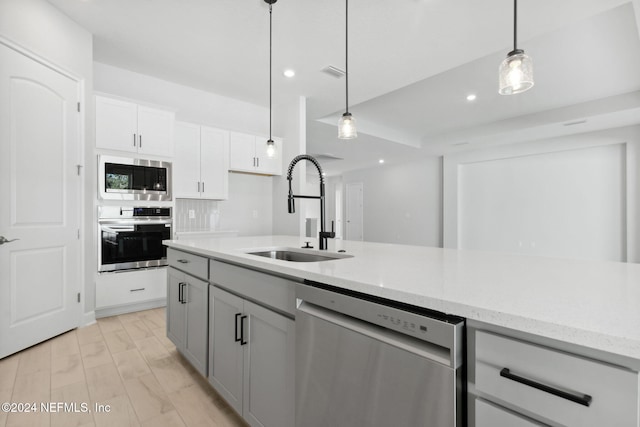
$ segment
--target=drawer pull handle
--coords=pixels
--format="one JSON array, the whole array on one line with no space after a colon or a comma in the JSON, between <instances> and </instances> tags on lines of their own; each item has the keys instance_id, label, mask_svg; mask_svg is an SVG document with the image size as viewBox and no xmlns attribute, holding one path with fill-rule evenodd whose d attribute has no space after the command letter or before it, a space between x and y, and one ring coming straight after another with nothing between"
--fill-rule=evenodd
<instances>
[{"instance_id":1,"label":"drawer pull handle","mask_svg":"<svg viewBox=\"0 0 640 427\"><path fill-rule=\"evenodd\" d=\"M189 263L189 260L183 259L178 259L177 262L184 264Z\"/></svg>"},{"instance_id":2,"label":"drawer pull handle","mask_svg":"<svg viewBox=\"0 0 640 427\"><path fill-rule=\"evenodd\" d=\"M134 292L143 291L147 288L142 287L144 288L131 289L130 292Z\"/></svg>"},{"instance_id":3,"label":"drawer pull handle","mask_svg":"<svg viewBox=\"0 0 640 427\"><path fill-rule=\"evenodd\" d=\"M239 333L238 334L239 329L239 327L238 329L239 324L238 320L241 315L241 313L236 313L235 316L235 342L239 342L241 341L241 337Z\"/></svg>"},{"instance_id":4,"label":"drawer pull handle","mask_svg":"<svg viewBox=\"0 0 640 427\"><path fill-rule=\"evenodd\" d=\"M582 405L589 407L592 401L592 397L586 394L580 395L572 394L544 384L513 374L512 374L508 368L503 368L500 372L500 376L511 380L534 388Z\"/></svg>"},{"instance_id":5,"label":"drawer pull handle","mask_svg":"<svg viewBox=\"0 0 640 427\"><path fill-rule=\"evenodd\" d=\"M240 346L245 345L249 342L245 340L244 331L244 320L249 316L244 315L240 317Z\"/></svg>"}]
</instances>

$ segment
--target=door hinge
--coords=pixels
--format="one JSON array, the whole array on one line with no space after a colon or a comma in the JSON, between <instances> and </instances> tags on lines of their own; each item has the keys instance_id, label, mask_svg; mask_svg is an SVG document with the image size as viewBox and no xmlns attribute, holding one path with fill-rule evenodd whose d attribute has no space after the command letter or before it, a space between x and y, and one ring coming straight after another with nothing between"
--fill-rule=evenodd
<instances>
[{"instance_id":1,"label":"door hinge","mask_svg":"<svg viewBox=\"0 0 640 427\"><path fill-rule=\"evenodd\" d=\"M80 303L81 301L81 294L79 291L77 294L77 302Z\"/></svg>"},{"instance_id":2,"label":"door hinge","mask_svg":"<svg viewBox=\"0 0 640 427\"><path fill-rule=\"evenodd\" d=\"M81 110L81 104L79 101L77 104L77 111L80 112Z\"/></svg>"}]
</instances>

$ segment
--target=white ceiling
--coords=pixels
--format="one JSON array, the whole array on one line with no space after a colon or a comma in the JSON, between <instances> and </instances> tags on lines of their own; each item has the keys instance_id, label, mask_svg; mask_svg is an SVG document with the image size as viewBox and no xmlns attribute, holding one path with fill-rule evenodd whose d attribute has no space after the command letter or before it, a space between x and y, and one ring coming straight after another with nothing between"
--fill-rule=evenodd
<instances>
[{"instance_id":1,"label":"white ceiling","mask_svg":"<svg viewBox=\"0 0 640 427\"><path fill-rule=\"evenodd\" d=\"M274 104L302 95L307 96L308 153L331 153L346 160L327 162L325 168L331 173L374 165L380 157L392 162L421 155L440 154L466 147L500 141L522 140L522 126L547 130L538 134L547 135L556 117L584 117L586 111L602 111L610 102L601 101L598 108L592 107L595 100L640 90L640 40L635 18L638 14L630 0L520 0L519 5L519 46L533 57L536 82L534 89L518 96L502 97L497 94L497 67L512 45L512 0L351 0L349 25L350 109L358 121L359 138L354 141L337 141L335 124L344 107L344 81L319 72L328 64L344 69L344 0L279 0L273 7L274 37ZM260 0L48 0L94 34L94 56L97 61L268 107L268 6ZM633 98L627 108L618 108L626 118L615 123L634 122ZM297 71L294 79L285 79L280 72L289 67ZM468 103L464 97L471 92L479 94L476 102ZM508 124L511 119L521 124L518 129ZM552 109L557 115L541 114Z\"/></svg>"}]
</instances>

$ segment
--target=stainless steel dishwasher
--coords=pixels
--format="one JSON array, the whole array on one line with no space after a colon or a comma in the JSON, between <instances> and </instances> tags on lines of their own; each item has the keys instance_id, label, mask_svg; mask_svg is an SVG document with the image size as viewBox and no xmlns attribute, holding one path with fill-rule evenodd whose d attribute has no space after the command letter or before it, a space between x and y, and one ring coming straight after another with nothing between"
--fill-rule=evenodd
<instances>
[{"instance_id":1,"label":"stainless steel dishwasher","mask_svg":"<svg viewBox=\"0 0 640 427\"><path fill-rule=\"evenodd\" d=\"M297 290L296 335L296 425L300 427L389 427L459 427L466 425L464 353L464 319L425 309L353 292L306 280Z\"/></svg>"}]
</instances>

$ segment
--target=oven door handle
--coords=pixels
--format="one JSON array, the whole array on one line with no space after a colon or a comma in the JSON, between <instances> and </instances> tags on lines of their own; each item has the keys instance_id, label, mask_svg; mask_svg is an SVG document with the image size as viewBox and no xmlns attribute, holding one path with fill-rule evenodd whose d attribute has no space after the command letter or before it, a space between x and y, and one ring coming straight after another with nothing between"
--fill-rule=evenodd
<instances>
[{"instance_id":1,"label":"oven door handle","mask_svg":"<svg viewBox=\"0 0 640 427\"><path fill-rule=\"evenodd\" d=\"M110 225L109 225L101 227L105 230L111 230L116 232L131 231L135 231L135 226L124 226Z\"/></svg>"}]
</instances>

